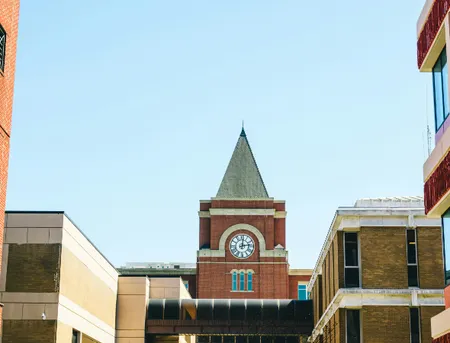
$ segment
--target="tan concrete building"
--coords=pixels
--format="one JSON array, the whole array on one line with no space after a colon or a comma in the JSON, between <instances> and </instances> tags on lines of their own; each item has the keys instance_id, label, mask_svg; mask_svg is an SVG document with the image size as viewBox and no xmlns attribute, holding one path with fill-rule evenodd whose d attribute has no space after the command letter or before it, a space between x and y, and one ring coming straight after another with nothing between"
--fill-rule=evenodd
<instances>
[{"instance_id":1,"label":"tan concrete building","mask_svg":"<svg viewBox=\"0 0 450 343\"><path fill-rule=\"evenodd\" d=\"M391 342L400 343L431 342L430 319L443 310L443 266L441 246L441 228L439 219L430 219L425 216L422 199L417 197L370 199L361 199L352 207L341 207L337 210L313 273L308 289L311 293L314 309L314 328L310 342L356 343L363 342L368 343Z\"/></svg>"},{"instance_id":2,"label":"tan concrete building","mask_svg":"<svg viewBox=\"0 0 450 343\"><path fill-rule=\"evenodd\" d=\"M6 216L2 273L0 283L0 296L4 306L3 343L14 343L31 342L30 337L37 343L60 342L98 342L111 343L115 342L116 317L116 304L118 285L118 272L64 213L60 212L36 213L20 213L8 212Z\"/></svg>"}]
</instances>

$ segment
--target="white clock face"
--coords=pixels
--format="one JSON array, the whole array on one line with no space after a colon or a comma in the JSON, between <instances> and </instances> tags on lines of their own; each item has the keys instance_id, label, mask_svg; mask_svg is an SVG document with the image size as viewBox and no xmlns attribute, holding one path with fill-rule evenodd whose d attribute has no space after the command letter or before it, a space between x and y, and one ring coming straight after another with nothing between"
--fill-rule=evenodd
<instances>
[{"instance_id":1,"label":"white clock face","mask_svg":"<svg viewBox=\"0 0 450 343\"><path fill-rule=\"evenodd\" d=\"M253 240L249 235L243 234L238 234L231 239L230 244L230 250L233 255L237 258L241 259L245 259L249 257L253 254L255 247L254 241Z\"/></svg>"}]
</instances>

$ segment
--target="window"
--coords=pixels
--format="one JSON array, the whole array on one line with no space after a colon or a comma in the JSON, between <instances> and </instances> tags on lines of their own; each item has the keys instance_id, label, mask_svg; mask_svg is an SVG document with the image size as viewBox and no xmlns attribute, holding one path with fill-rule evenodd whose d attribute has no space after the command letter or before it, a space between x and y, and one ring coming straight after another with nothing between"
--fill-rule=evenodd
<instances>
[{"instance_id":1,"label":"window","mask_svg":"<svg viewBox=\"0 0 450 343\"><path fill-rule=\"evenodd\" d=\"M306 300L308 299L307 292L307 286L305 285L299 284L298 287L298 300Z\"/></svg>"},{"instance_id":2,"label":"window","mask_svg":"<svg viewBox=\"0 0 450 343\"><path fill-rule=\"evenodd\" d=\"M251 271L249 271L247 277L247 291L253 291L253 284L252 286L253 280L253 275Z\"/></svg>"},{"instance_id":3,"label":"window","mask_svg":"<svg viewBox=\"0 0 450 343\"><path fill-rule=\"evenodd\" d=\"M358 233L346 232L344 234L344 252L345 256L344 261L344 270L345 288L353 288L360 287L359 257L358 248Z\"/></svg>"},{"instance_id":4,"label":"window","mask_svg":"<svg viewBox=\"0 0 450 343\"><path fill-rule=\"evenodd\" d=\"M187 281L183 281L183 283L186 289L189 290L189 282Z\"/></svg>"},{"instance_id":5,"label":"window","mask_svg":"<svg viewBox=\"0 0 450 343\"><path fill-rule=\"evenodd\" d=\"M245 289L245 273L246 272L242 271L240 273L240 280L239 285L240 283L239 289L240 291L244 291Z\"/></svg>"},{"instance_id":6,"label":"window","mask_svg":"<svg viewBox=\"0 0 450 343\"><path fill-rule=\"evenodd\" d=\"M444 263L445 277L445 281L446 285L450 285L450 208L444 215L442 219L443 237L443 245Z\"/></svg>"},{"instance_id":7,"label":"window","mask_svg":"<svg viewBox=\"0 0 450 343\"><path fill-rule=\"evenodd\" d=\"M79 343L80 337L80 333L78 331L74 330L73 329L72 336L72 343Z\"/></svg>"},{"instance_id":8,"label":"window","mask_svg":"<svg viewBox=\"0 0 450 343\"><path fill-rule=\"evenodd\" d=\"M0 23L0 74L3 74L5 66L5 62L6 46L6 32Z\"/></svg>"},{"instance_id":9,"label":"window","mask_svg":"<svg viewBox=\"0 0 450 343\"><path fill-rule=\"evenodd\" d=\"M234 271L232 273L232 291L237 291L237 273L238 272Z\"/></svg>"},{"instance_id":10,"label":"window","mask_svg":"<svg viewBox=\"0 0 450 343\"><path fill-rule=\"evenodd\" d=\"M447 60L446 49L445 46L435 65L433 68L433 87L434 97L435 117L436 131L438 131L442 125L449 114L448 93L448 73Z\"/></svg>"},{"instance_id":11,"label":"window","mask_svg":"<svg viewBox=\"0 0 450 343\"><path fill-rule=\"evenodd\" d=\"M346 343L359 343L361 342L360 319L360 311L358 310L346 310Z\"/></svg>"},{"instance_id":12,"label":"window","mask_svg":"<svg viewBox=\"0 0 450 343\"><path fill-rule=\"evenodd\" d=\"M417 250L416 237L416 230L409 229L406 230L407 248L407 257L408 279L408 287L419 287L418 278Z\"/></svg>"},{"instance_id":13,"label":"window","mask_svg":"<svg viewBox=\"0 0 450 343\"><path fill-rule=\"evenodd\" d=\"M420 316L419 309L417 308L410 308L410 339L411 343L420 343Z\"/></svg>"}]
</instances>

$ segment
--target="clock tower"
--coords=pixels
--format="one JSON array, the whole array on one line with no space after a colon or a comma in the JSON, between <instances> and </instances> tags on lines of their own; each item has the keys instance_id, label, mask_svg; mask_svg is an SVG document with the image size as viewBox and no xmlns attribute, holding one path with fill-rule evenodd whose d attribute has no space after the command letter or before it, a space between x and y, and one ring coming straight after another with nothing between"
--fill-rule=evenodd
<instances>
[{"instance_id":1,"label":"clock tower","mask_svg":"<svg viewBox=\"0 0 450 343\"><path fill-rule=\"evenodd\" d=\"M247 299L289 299L289 268L285 238L285 222L286 214L284 201L275 200L269 196L256 163L244 129L243 128L216 196L208 200L200 201L199 222L200 220L199 247L197 254L197 298L220 299L238 298Z\"/></svg>"}]
</instances>

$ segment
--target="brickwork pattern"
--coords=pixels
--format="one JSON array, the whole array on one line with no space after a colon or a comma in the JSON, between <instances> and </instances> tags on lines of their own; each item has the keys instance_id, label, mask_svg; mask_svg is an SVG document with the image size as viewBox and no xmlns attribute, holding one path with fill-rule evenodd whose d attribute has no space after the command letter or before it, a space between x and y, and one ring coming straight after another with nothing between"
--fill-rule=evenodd
<instances>
[{"instance_id":1,"label":"brickwork pattern","mask_svg":"<svg viewBox=\"0 0 450 343\"><path fill-rule=\"evenodd\" d=\"M391 306L368 306L362 308L362 325L363 339L364 343L410 343L409 307Z\"/></svg>"},{"instance_id":2,"label":"brickwork pattern","mask_svg":"<svg viewBox=\"0 0 450 343\"><path fill-rule=\"evenodd\" d=\"M442 236L440 228L417 228L417 249L419 269L418 267L419 275L419 287L425 289L440 289L444 288L444 271L442 249Z\"/></svg>"},{"instance_id":3,"label":"brickwork pattern","mask_svg":"<svg viewBox=\"0 0 450 343\"><path fill-rule=\"evenodd\" d=\"M307 282L311 279L309 275L290 275L288 276L289 282L289 299L297 299L298 297L298 282L302 281Z\"/></svg>"},{"instance_id":4,"label":"brickwork pattern","mask_svg":"<svg viewBox=\"0 0 450 343\"><path fill-rule=\"evenodd\" d=\"M0 23L7 34L5 58L5 66L3 75L0 75L0 269L1 267L1 260L3 253L3 233L5 222L4 212L5 214L7 184L9 161L9 155L13 102L14 84L16 60L16 49L18 30L19 8L20 0L2 0L0 3ZM2 313L0 310L0 326L2 325ZM2 331L0 327L0 336Z\"/></svg>"},{"instance_id":5,"label":"brickwork pattern","mask_svg":"<svg viewBox=\"0 0 450 343\"><path fill-rule=\"evenodd\" d=\"M5 320L3 324L4 325L3 338L2 343L56 343L56 320Z\"/></svg>"},{"instance_id":6,"label":"brickwork pattern","mask_svg":"<svg viewBox=\"0 0 450 343\"><path fill-rule=\"evenodd\" d=\"M6 292L59 292L59 287L60 276L61 244L10 244L9 248L7 269Z\"/></svg>"},{"instance_id":7,"label":"brickwork pattern","mask_svg":"<svg viewBox=\"0 0 450 343\"><path fill-rule=\"evenodd\" d=\"M408 288L406 250L406 235L405 228L361 228L360 233L360 237L362 280L362 287L368 289L377 289L381 288L392 289L399 288L401 289Z\"/></svg>"},{"instance_id":8,"label":"brickwork pattern","mask_svg":"<svg viewBox=\"0 0 450 343\"><path fill-rule=\"evenodd\" d=\"M225 246L225 257L199 257L197 263L197 298L222 298L226 299L233 298L243 299L266 298L277 298L284 299L289 298L294 291L290 291L289 275L288 274L289 266L286 258L260 257L259 241L253 233L245 230L238 230L228 237ZM200 218L200 237L199 241L201 246L209 245L211 250L218 250L221 236L229 227L238 224L248 224L259 230L264 237L267 250L273 250L276 244L285 243L285 220L275 219L273 215L219 215L210 217L209 221ZM200 203L200 209L207 210L208 208L247 209L275 209L285 210L284 203L278 203L274 204L273 200L213 200L209 203ZM238 233L245 233L252 237L255 243L255 250L249 258L242 260L235 258L229 250L229 242ZM231 270L242 270L253 270L253 290L248 292L232 291L232 277ZM297 294L295 290L295 299Z\"/></svg>"}]
</instances>

